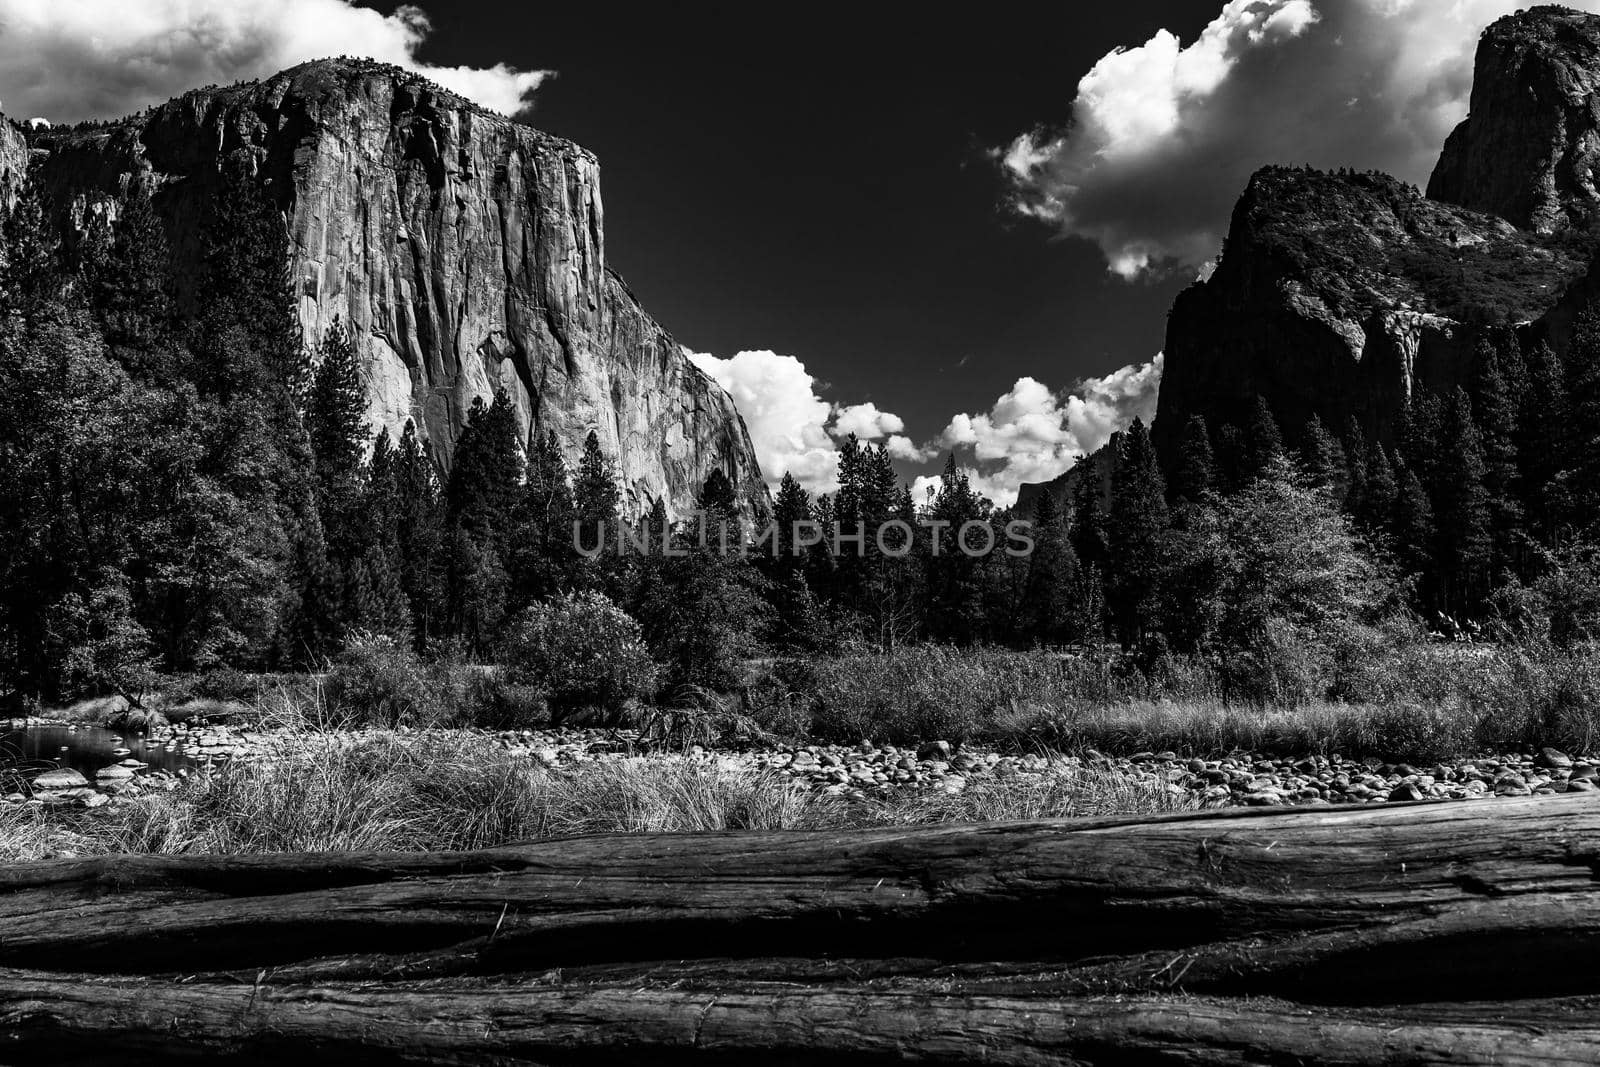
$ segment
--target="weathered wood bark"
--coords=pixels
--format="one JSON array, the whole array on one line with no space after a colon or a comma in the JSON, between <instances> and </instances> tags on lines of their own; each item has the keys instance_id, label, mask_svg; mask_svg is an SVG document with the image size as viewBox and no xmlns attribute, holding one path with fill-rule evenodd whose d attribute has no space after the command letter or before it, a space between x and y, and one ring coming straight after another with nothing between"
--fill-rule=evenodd
<instances>
[{"instance_id":1,"label":"weathered wood bark","mask_svg":"<svg viewBox=\"0 0 1600 1067\"><path fill-rule=\"evenodd\" d=\"M1339 1064L1408 1063L1579 1064L1600 1062L1600 1015L1593 1000L1431 1006L1397 1010L1315 1010L1277 1000L1231 1001L1193 997L1009 998L773 986L706 993L607 986L572 989L528 987L301 987L189 985L12 978L0 973L0 1026L8 1029L11 1052L40 1053L40 1063L104 1062L109 1049L119 1064L145 1053L191 1052L209 1058L294 1056L298 1063L334 1062L598 1064L721 1062L884 1064L891 1063L1028 1065L1151 1062L1202 1064Z\"/></svg>"},{"instance_id":2,"label":"weathered wood bark","mask_svg":"<svg viewBox=\"0 0 1600 1067\"><path fill-rule=\"evenodd\" d=\"M116 1035L119 1048L244 1055L295 1053L447 1062L634 1062L850 1054L859 1062L1112 1063L1115 1049L1176 1062L1600 1062L1600 981L1600 797L1560 798L827 833L744 833L578 838L460 854L105 858L15 866L0 873L1 1063L8 1047L66 1048Z\"/></svg>"}]
</instances>

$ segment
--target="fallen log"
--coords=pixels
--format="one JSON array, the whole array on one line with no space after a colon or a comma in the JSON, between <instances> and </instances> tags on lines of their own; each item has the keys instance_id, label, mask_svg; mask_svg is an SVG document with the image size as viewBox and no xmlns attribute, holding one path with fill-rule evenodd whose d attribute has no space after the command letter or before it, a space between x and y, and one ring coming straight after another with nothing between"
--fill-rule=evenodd
<instances>
[{"instance_id":1,"label":"fallen log","mask_svg":"<svg viewBox=\"0 0 1600 1067\"><path fill-rule=\"evenodd\" d=\"M833 832L606 836L535 842L472 853L157 857L113 856L0 869L0 1003L0 1063L31 1049L143 1049L156 1056L311 1057L352 1061L553 1063L810 1061L823 1052L847 1062L1116 1063L1115 1051L1176 1062L1600 1062L1600 977L1593 966L1600 946L1600 797L1574 797Z\"/></svg>"},{"instance_id":2,"label":"fallen log","mask_svg":"<svg viewBox=\"0 0 1600 1067\"><path fill-rule=\"evenodd\" d=\"M1421 1063L1539 1065L1600 1063L1600 1005L1591 999L1512 1004L1426 1005L1400 1009L1314 1009L1274 1000L1124 997L1076 998L962 997L922 992L755 986L713 993L609 986L570 989L518 986L373 988L150 984L100 979L20 978L0 973L0 1055L61 1065L105 1063L110 1050L118 1064L187 1056L256 1062L464 1064L505 1063L553 1065L712 1063L815 1064L972 1064L1025 1067L1049 1064L1376 1064Z\"/></svg>"},{"instance_id":3,"label":"fallen log","mask_svg":"<svg viewBox=\"0 0 1600 1067\"><path fill-rule=\"evenodd\" d=\"M751 960L746 977L784 979L761 962L784 957L1079 966L1088 991L1143 989L1156 961L1192 951L1186 989L1259 992L1292 977L1305 997L1335 1002L1396 1001L1406 983L1371 978L1400 963L1438 969L1447 987L1465 982L1459 967L1492 946L1500 969L1550 996L1586 992L1581 974L1600 948L1600 800L1580 796L1491 802L942 827L845 832L731 833L574 838L463 854L111 857L16 866L0 873L0 965L113 974L189 974L306 965L325 960L350 979L394 973L487 975L596 964L651 964L660 960Z\"/></svg>"}]
</instances>

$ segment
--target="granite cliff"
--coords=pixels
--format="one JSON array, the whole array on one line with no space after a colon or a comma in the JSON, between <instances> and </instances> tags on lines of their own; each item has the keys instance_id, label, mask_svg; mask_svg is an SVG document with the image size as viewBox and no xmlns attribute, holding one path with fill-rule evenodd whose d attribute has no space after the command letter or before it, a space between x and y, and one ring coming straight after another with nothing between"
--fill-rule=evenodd
<instances>
[{"instance_id":1,"label":"granite cliff","mask_svg":"<svg viewBox=\"0 0 1600 1067\"><path fill-rule=\"evenodd\" d=\"M1203 415L1212 427L1247 421L1258 397L1265 397L1292 439L1314 414L1338 434L1355 418L1367 435L1390 441L1407 400L1418 389L1444 392L1471 381L1478 342L1494 332L1515 331L1525 343L1544 338L1562 350L1577 311L1600 293L1600 196L1592 172L1600 163L1600 17L1547 5L1500 19L1485 31L1477 53L1470 115L1448 138L1427 194L1384 174L1268 167L1255 173L1236 207L1216 271L1180 294L1169 314L1163 375L1153 436L1169 460L1191 415ZM1089 456L1080 469L1046 484L1023 487L1018 503L1028 507L1041 490L1064 494L1101 461Z\"/></svg>"},{"instance_id":2,"label":"granite cliff","mask_svg":"<svg viewBox=\"0 0 1600 1067\"><path fill-rule=\"evenodd\" d=\"M180 275L193 272L207 199L215 195L223 162L240 156L285 214L292 248L292 276L307 339L319 338L337 316L349 327L363 360L371 423L396 434L413 419L445 466L473 401L506 390L525 434L555 431L574 463L590 429L616 463L628 511L638 514L660 498L675 512L688 508L707 473L720 467L752 502L767 498L746 429L727 394L688 361L682 348L646 311L606 261L598 162L588 151L485 110L406 71L361 60L329 60L302 65L261 82L197 90L121 122L50 137L34 174L60 206L78 213L138 182L145 183L167 224Z\"/></svg>"},{"instance_id":3,"label":"granite cliff","mask_svg":"<svg viewBox=\"0 0 1600 1067\"><path fill-rule=\"evenodd\" d=\"M1492 331L1514 330L1526 340L1543 337L1561 349L1577 310L1600 290L1593 223L1600 204L1589 168L1600 160L1600 18L1547 6L1503 18L1486 30L1477 55L1471 114L1450 137L1426 195L1386 175L1269 168L1255 174L1235 210L1221 260L1211 277L1180 293L1169 316L1164 373L1154 434L1168 457L1190 415L1201 414L1214 426L1243 420L1259 395L1265 397L1292 437L1314 414L1337 433L1354 417L1368 434L1389 441L1408 397L1419 388L1442 392L1471 381L1478 342Z\"/></svg>"},{"instance_id":4,"label":"granite cliff","mask_svg":"<svg viewBox=\"0 0 1600 1067\"><path fill-rule=\"evenodd\" d=\"M30 151L23 134L5 116L0 116L0 203L9 206L15 184L26 172Z\"/></svg>"},{"instance_id":5,"label":"granite cliff","mask_svg":"<svg viewBox=\"0 0 1600 1067\"><path fill-rule=\"evenodd\" d=\"M1428 188L1430 198L1503 217L1516 225L1546 233L1571 225L1586 225L1600 209L1594 174L1600 154L1600 19L1559 7L1541 6L1497 21L1483 34L1477 54L1469 117L1449 136Z\"/></svg>"}]
</instances>

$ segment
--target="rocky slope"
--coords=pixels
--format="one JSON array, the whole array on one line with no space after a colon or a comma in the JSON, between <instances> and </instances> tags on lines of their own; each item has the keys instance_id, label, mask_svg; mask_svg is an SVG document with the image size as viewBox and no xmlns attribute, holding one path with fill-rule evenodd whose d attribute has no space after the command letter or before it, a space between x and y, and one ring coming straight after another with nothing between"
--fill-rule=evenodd
<instances>
[{"instance_id":1,"label":"rocky slope","mask_svg":"<svg viewBox=\"0 0 1600 1067\"><path fill-rule=\"evenodd\" d=\"M1600 156L1600 19L1559 7L1541 6L1497 21L1482 37L1478 51L1469 117L1450 135L1427 191L1434 199L1501 216L1523 227L1545 232L1590 221L1600 204L1593 173Z\"/></svg>"},{"instance_id":2,"label":"rocky slope","mask_svg":"<svg viewBox=\"0 0 1600 1067\"><path fill-rule=\"evenodd\" d=\"M1221 262L1212 276L1181 293L1169 315L1165 369L1155 427L1156 444L1169 456L1191 414L1202 414L1214 426L1247 418L1257 396L1264 396L1291 434L1314 414L1337 433L1354 417L1368 434L1389 440L1407 396L1419 388L1441 391L1470 381L1477 342L1493 331L1509 329L1562 346L1576 310L1600 289L1588 220L1598 201L1588 170L1600 148L1600 18L1547 6L1501 20L1487 31L1480 49L1470 117L1452 136L1430 187L1431 198L1385 175L1268 168L1255 175L1235 211Z\"/></svg>"},{"instance_id":3,"label":"rocky slope","mask_svg":"<svg viewBox=\"0 0 1600 1067\"><path fill-rule=\"evenodd\" d=\"M662 497L673 511L687 508L707 473L719 467L752 499L766 499L747 432L728 395L685 359L681 346L651 318L606 262L598 163L581 147L492 113L404 71L365 61L331 60L302 65L259 83L198 90L112 126L53 138L37 173L60 202L78 210L137 181L148 184L169 229L180 272L189 272L198 254L199 228L225 160L241 155L286 214L293 248L292 273L307 338L319 338L337 316L349 326L364 360L371 422L396 434L413 419L445 465L473 400L506 389L527 434L554 430L575 462L590 429L617 464L628 510L638 513Z\"/></svg>"}]
</instances>

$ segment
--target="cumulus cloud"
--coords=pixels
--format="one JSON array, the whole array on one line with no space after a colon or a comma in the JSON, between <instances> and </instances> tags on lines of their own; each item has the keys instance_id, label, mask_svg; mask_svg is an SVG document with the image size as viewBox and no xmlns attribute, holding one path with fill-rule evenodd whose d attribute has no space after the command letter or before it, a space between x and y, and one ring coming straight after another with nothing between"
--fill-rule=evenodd
<instances>
[{"instance_id":1,"label":"cumulus cloud","mask_svg":"<svg viewBox=\"0 0 1600 1067\"><path fill-rule=\"evenodd\" d=\"M863 441L875 441L904 431L904 421L896 415L878 410L875 404L868 402L836 408L833 424L836 433L843 435L854 434Z\"/></svg>"},{"instance_id":2,"label":"cumulus cloud","mask_svg":"<svg viewBox=\"0 0 1600 1067\"><path fill-rule=\"evenodd\" d=\"M1519 0L1228 0L1214 20L1187 46L1165 29L1143 44L1106 54L1079 82L1066 129L1039 128L1024 134L996 153L1011 183L1013 209L1100 245L1113 272L1128 278L1173 265L1200 269L1218 253L1233 204L1254 169L1272 163L1379 169L1424 186L1446 135L1466 114L1477 37L1492 20L1526 5ZM1567 0L1571 6L1600 13L1600 0Z\"/></svg>"},{"instance_id":3,"label":"cumulus cloud","mask_svg":"<svg viewBox=\"0 0 1600 1067\"><path fill-rule=\"evenodd\" d=\"M975 488L1002 506L1014 504L1020 484L1047 481L1065 472L1079 457L1100 447L1137 417L1149 422L1154 416L1163 362L1160 354L1148 363L1126 366L1102 377L1087 379L1061 394L1033 378L1022 377L984 413L955 415L938 438L937 445L952 450L962 462ZM938 478L917 478L912 490L918 497L930 487L938 488Z\"/></svg>"},{"instance_id":4,"label":"cumulus cloud","mask_svg":"<svg viewBox=\"0 0 1600 1067\"><path fill-rule=\"evenodd\" d=\"M776 488L786 471L812 493L832 492L838 487L837 445L851 433L864 441L882 443L893 458L914 461L926 460L928 454L903 433L905 421L869 402L847 405L832 403L818 394L823 387L798 358L766 350L742 351L728 358L684 350L689 359L730 394L746 425L766 480Z\"/></svg>"},{"instance_id":5,"label":"cumulus cloud","mask_svg":"<svg viewBox=\"0 0 1600 1067\"><path fill-rule=\"evenodd\" d=\"M338 55L365 56L411 69L491 109L511 114L528 107L533 93L551 72L519 70L500 63L486 68L432 66L415 58L431 29L421 9L404 5L388 15L342 0L171 0L0 0L0 102L11 115L41 115L56 121L119 117L197 86L263 77L306 60Z\"/></svg>"}]
</instances>

